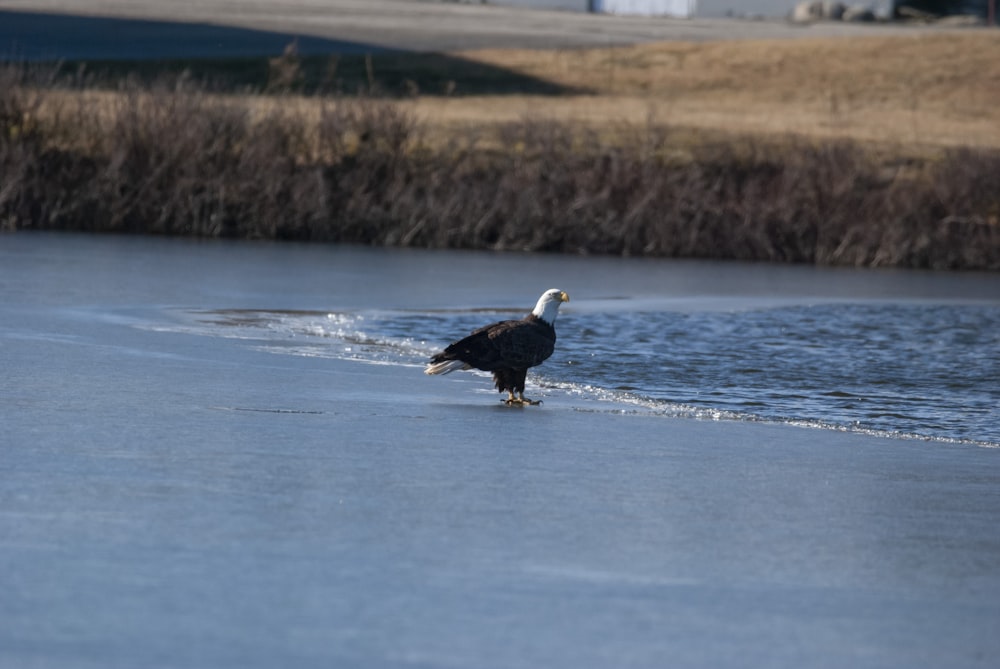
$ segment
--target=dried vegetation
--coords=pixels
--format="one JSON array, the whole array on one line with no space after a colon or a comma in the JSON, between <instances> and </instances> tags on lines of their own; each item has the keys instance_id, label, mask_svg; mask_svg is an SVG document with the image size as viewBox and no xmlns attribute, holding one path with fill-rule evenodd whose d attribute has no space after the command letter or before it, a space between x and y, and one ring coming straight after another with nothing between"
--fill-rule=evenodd
<instances>
[{"instance_id":1,"label":"dried vegetation","mask_svg":"<svg viewBox=\"0 0 1000 669\"><path fill-rule=\"evenodd\" d=\"M300 97L286 91L267 97L212 93L183 76L143 83L128 79L112 92L95 92L45 81L22 67L0 69L0 228L51 229L321 241L404 246L761 260L841 265L1000 270L1000 151L955 145L900 151L897 145L863 144L855 139L782 133L692 132L689 126L663 125L652 113L644 120L592 124L542 116L540 120L495 118L485 125L457 119L431 121L413 101L354 96Z\"/></svg>"}]
</instances>

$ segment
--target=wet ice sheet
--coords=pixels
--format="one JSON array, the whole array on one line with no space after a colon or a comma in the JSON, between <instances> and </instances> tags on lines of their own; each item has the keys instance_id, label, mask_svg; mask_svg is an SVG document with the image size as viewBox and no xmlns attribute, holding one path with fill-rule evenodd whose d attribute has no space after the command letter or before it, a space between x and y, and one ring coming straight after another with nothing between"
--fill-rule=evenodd
<instances>
[{"instance_id":1,"label":"wet ice sheet","mask_svg":"<svg viewBox=\"0 0 1000 669\"><path fill-rule=\"evenodd\" d=\"M993 667L1000 653L995 631L1000 620L1000 462L995 449L742 422L691 420L632 412L610 400L596 411L569 394L551 393L542 408L508 411L474 375L429 378L405 364L368 365L334 357L276 354L251 338L226 338L179 326L173 314L242 309L330 313L369 309L394 289L409 296L393 308L513 308L505 286L463 284L465 255L444 267L436 254L341 254L307 248L19 235L0 239L0 283L9 299L0 304L0 354L3 364L0 499L0 572L5 592L0 612L0 665L51 667L479 666L484 667L840 666ZM559 285L548 271L520 264L510 261L528 284ZM469 256L471 265L503 270L504 258ZM641 279L617 272L634 293ZM604 266L597 261L579 275L591 276ZM458 297L434 293L453 283ZM420 271L438 276L419 283Z\"/></svg>"}]
</instances>

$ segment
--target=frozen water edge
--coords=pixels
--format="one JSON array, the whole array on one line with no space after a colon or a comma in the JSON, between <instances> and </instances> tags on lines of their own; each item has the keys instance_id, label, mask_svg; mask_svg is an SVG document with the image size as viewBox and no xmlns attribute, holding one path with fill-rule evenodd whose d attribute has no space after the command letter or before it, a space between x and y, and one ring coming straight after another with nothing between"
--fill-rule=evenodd
<instances>
[{"instance_id":1,"label":"frozen water edge","mask_svg":"<svg viewBox=\"0 0 1000 669\"><path fill-rule=\"evenodd\" d=\"M436 348L424 341L417 341L411 336L391 336L382 331L386 323L398 318L406 312L297 312L242 310L221 310L191 314L197 321L197 325L186 323L179 329L204 335L241 339L260 339L265 342L255 346L256 350L279 354L347 360L378 365L395 365L421 370ZM950 444L963 444L1000 449L1000 444L984 440L921 434L898 429L878 429L856 423L844 423L793 417L773 418L746 411L738 411L666 401L624 390L600 387L586 383L553 380L547 368L537 368L529 373L530 394L540 397L557 397L572 404L579 411L638 413L670 417L780 424L802 428L853 432L879 437ZM466 373L489 380L489 373L472 370ZM512 317L510 314L491 312L490 318ZM488 384L479 392L492 392ZM146 327L165 329L161 324ZM471 312L453 310L457 315Z\"/></svg>"}]
</instances>

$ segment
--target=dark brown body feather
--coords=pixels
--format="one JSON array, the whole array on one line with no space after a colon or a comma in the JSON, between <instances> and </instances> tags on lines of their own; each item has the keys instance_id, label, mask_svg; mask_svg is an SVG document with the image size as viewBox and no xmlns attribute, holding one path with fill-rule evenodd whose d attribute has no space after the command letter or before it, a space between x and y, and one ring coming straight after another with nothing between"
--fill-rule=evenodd
<instances>
[{"instance_id":1,"label":"dark brown body feather","mask_svg":"<svg viewBox=\"0 0 1000 669\"><path fill-rule=\"evenodd\" d=\"M554 327L530 313L525 319L503 321L475 330L468 336L450 345L441 353L434 356L431 362L438 363L453 360L458 360L480 370L492 372L497 391L523 393L527 369L540 364L553 354L556 338Z\"/></svg>"}]
</instances>

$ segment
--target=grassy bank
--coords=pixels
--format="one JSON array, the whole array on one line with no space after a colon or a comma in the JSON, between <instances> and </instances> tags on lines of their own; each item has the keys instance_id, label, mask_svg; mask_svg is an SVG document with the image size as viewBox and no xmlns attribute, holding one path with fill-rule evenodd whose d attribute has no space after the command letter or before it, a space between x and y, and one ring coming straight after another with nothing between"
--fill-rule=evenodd
<instances>
[{"instance_id":1,"label":"grassy bank","mask_svg":"<svg viewBox=\"0 0 1000 669\"><path fill-rule=\"evenodd\" d=\"M151 83L119 83L113 92L42 85L22 68L0 71L0 226L6 229L54 229L341 242L404 246L763 260L839 265L1000 270L1000 151L957 147L895 152L847 138L737 132L697 133L656 119L590 124L557 118L494 120L489 124L430 121L412 101L358 97L302 98L287 92L266 97L211 93L183 77Z\"/></svg>"}]
</instances>

